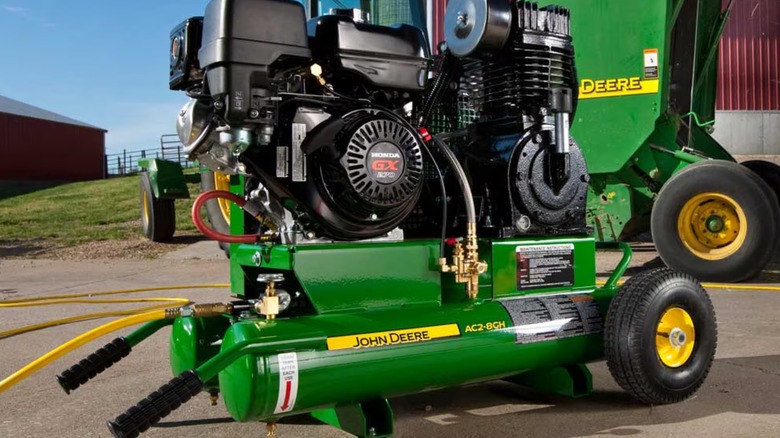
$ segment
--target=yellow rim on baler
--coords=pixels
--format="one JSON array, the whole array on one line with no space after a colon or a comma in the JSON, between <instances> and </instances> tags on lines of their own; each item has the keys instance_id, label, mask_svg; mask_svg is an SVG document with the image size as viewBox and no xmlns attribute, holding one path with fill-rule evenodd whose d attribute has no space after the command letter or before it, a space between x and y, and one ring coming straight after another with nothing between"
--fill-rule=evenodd
<instances>
[{"instance_id":1,"label":"yellow rim on baler","mask_svg":"<svg viewBox=\"0 0 780 438\"><path fill-rule=\"evenodd\" d=\"M746 238L748 225L744 210L733 198L720 193L709 192L696 195L687 201L683 207L678 217L677 225L679 236L684 245L694 254L700 258L707 260L722 260L732 255L742 247Z\"/></svg>"},{"instance_id":2,"label":"yellow rim on baler","mask_svg":"<svg viewBox=\"0 0 780 438\"><path fill-rule=\"evenodd\" d=\"M669 307L662 315L659 320L656 331L656 348L657 354L661 362L666 366L672 368L677 368L684 365L690 358L694 349L695 339L695 329L693 321L688 312L681 308L677 307Z\"/></svg>"},{"instance_id":3,"label":"yellow rim on baler","mask_svg":"<svg viewBox=\"0 0 780 438\"><path fill-rule=\"evenodd\" d=\"M143 193L142 204L142 211L145 224L149 224L150 220L150 209L148 196L146 191L145 190L141 193Z\"/></svg>"},{"instance_id":4,"label":"yellow rim on baler","mask_svg":"<svg viewBox=\"0 0 780 438\"><path fill-rule=\"evenodd\" d=\"M225 174L218 172L213 172L214 176L215 190L230 191L230 175ZM216 198L222 215L226 223L230 224L230 207L231 201L221 198Z\"/></svg>"}]
</instances>

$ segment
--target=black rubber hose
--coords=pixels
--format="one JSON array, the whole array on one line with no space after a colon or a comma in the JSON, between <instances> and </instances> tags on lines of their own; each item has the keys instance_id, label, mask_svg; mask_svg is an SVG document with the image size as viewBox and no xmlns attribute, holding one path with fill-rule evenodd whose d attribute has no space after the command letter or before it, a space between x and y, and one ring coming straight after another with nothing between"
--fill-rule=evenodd
<instances>
[{"instance_id":1,"label":"black rubber hose","mask_svg":"<svg viewBox=\"0 0 780 438\"><path fill-rule=\"evenodd\" d=\"M121 438L135 438L165 417L202 390L203 383L196 373L191 369L174 378L114 420L107 423L108 428L114 437Z\"/></svg>"},{"instance_id":2,"label":"black rubber hose","mask_svg":"<svg viewBox=\"0 0 780 438\"><path fill-rule=\"evenodd\" d=\"M80 361L57 376L57 380L60 385L67 394L79 387L128 355L131 351L131 347L124 338L120 337L115 339Z\"/></svg>"},{"instance_id":3,"label":"black rubber hose","mask_svg":"<svg viewBox=\"0 0 780 438\"><path fill-rule=\"evenodd\" d=\"M422 104L420 114L418 120L418 128L426 125L434 109L439 103L445 91L455 74L458 65L457 58L448 52L444 52L440 67L429 91L425 93L425 99Z\"/></svg>"}]
</instances>

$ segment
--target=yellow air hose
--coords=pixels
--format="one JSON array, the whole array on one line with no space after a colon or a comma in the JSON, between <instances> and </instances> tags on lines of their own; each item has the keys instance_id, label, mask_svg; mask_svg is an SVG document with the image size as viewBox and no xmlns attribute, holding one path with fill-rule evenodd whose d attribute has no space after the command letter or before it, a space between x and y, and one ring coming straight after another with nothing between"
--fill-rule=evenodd
<instances>
[{"instance_id":1,"label":"yellow air hose","mask_svg":"<svg viewBox=\"0 0 780 438\"><path fill-rule=\"evenodd\" d=\"M0 309L63 304L94 304L159 302L166 303L129 310L98 312L69 317L26 326L6 331L0 332L0 339L64 324L114 316L124 316L142 313L154 310L181 306L189 304L189 300L182 298L151 298L129 299L89 299L95 297L112 295L142 293L142 292L188 289L221 288L229 287L229 284L200 284L198 285L179 285L115 290L86 293L78 293L62 295L54 295L16 299L0 301Z\"/></svg>"},{"instance_id":2,"label":"yellow air hose","mask_svg":"<svg viewBox=\"0 0 780 438\"><path fill-rule=\"evenodd\" d=\"M126 299L91 299L94 297L168 290L189 289L226 288L229 284L200 284L198 285L181 285L126 289L85 293L43 296L0 301L0 308L13 308L65 304L149 303L163 303L136 309L90 313L30 325L6 331L0 333L0 339L32 331L69 323L113 316L126 316L93 329L63 344L47 353L0 382L0 394L27 377L71 351L100 337L115 331L138 324L155 320L164 319L168 308L190 305L190 300L183 298L148 298Z\"/></svg>"},{"instance_id":3,"label":"yellow air hose","mask_svg":"<svg viewBox=\"0 0 780 438\"><path fill-rule=\"evenodd\" d=\"M54 361L73 350L100 337L118 330L138 324L142 323L166 318L166 311L161 309L130 316L107 323L76 337L43 355L0 382L0 394L27 377Z\"/></svg>"}]
</instances>

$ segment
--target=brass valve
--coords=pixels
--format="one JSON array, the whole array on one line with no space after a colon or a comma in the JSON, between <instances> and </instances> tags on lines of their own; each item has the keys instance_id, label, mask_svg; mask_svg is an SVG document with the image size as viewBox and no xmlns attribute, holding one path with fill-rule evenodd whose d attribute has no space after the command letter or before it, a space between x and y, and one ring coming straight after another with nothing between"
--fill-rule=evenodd
<instances>
[{"instance_id":1,"label":"brass valve","mask_svg":"<svg viewBox=\"0 0 780 438\"><path fill-rule=\"evenodd\" d=\"M259 274L256 280L261 283L266 283L265 295L260 302L255 303L255 310L258 314L262 314L269 320L274 320L279 313L279 298L276 293L275 284L284 281L284 274L273 273L271 274Z\"/></svg>"},{"instance_id":2,"label":"brass valve","mask_svg":"<svg viewBox=\"0 0 780 438\"><path fill-rule=\"evenodd\" d=\"M446 258L439 259L439 263L441 272L449 272L455 274L455 282L466 284L466 291L469 299L474 299L477 297L479 285L479 275L487 271L487 262L479 260L478 247L476 232L476 224L468 224L465 250L463 243L459 241L454 245L452 259L452 264L448 264Z\"/></svg>"}]
</instances>

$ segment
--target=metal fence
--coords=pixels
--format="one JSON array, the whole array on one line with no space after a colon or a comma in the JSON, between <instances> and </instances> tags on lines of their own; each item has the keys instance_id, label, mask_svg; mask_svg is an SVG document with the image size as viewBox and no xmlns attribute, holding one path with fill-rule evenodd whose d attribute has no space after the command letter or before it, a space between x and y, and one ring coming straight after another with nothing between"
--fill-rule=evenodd
<instances>
[{"instance_id":1,"label":"metal fence","mask_svg":"<svg viewBox=\"0 0 780 438\"><path fill-rule=\"evenodd\" d=\"M124 150L119 153L105 154L105 167L107 177L130 175L140 172L142 170L138 165L139 160L145 158L155 158L168 160L178 163L184 168L193 167L195 164L187 159L181 143L176 135L163 135L160 142L160 146L154 149L136 150Z\"/></svg>"}]
</instances>

